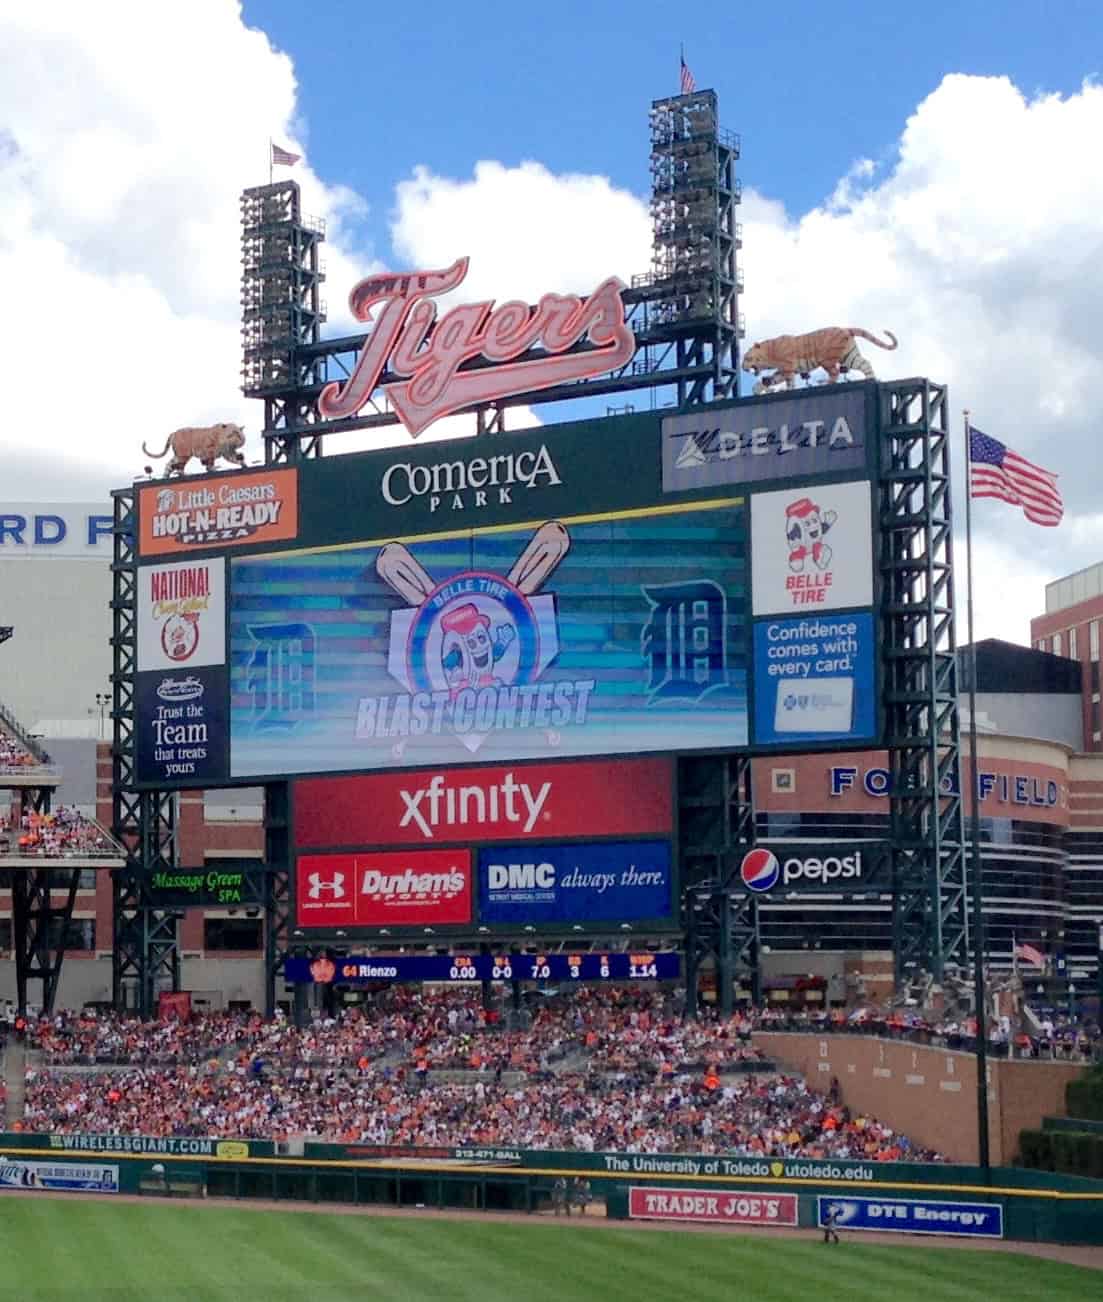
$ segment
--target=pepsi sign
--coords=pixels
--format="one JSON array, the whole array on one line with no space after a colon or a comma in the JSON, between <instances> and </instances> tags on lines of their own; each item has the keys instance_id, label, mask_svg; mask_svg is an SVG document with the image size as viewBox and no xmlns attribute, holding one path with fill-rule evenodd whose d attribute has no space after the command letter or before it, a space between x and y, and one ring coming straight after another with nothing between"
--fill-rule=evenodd
<instances>
[{"instance_id":1,"label":"pepsi sign","mask_svg":"<svg viewBox=\"0 0 1103 1302\"><path fill-rule=\"evenodd\" d=\"M761 847L756 847L745 855L741 864L740 873L743 884L749 890L755 893L765 893L773 889L778 883L781 873L781 868L778 860L771 850Z\"/></svg>"},{"instance_id":2,"label":"pepsi sign","mask_svg":"<svg viewBox=\"0 0 1103 1302\"><path fill-rule=\"evenodd\" d=\"M878 843L870 842L843 848L837 846L807 843L755 847L744 856L740 866L740 878L745 888L756 894L765 894L779 886L801 891L823 891L844 892L865 887L879 875L880 856Z\"/></svg>"}]
</instances>

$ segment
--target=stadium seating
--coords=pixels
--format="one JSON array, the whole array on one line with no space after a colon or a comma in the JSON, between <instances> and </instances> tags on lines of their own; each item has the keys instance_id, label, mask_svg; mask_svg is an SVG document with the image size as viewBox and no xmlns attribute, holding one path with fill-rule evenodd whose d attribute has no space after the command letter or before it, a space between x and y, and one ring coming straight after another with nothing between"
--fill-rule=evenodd
<instances>
[{"instance_id":1,"label":"stadium seating","mask_svg":"<svg viewBox=\"0 0 1103 1302\"><path fill-rule=\"evenodd\" d=\"M0 855L15 855L36 858L112 857L120 853L113 840L92 820L85 817L75 807L61 806L55 810L42 814L27 811L18 820L12 816L0 815Z\"/></svg>"},{"instance_id":2,"label":"stadium seating","mask_svg":"<svg viewBox=\"0 0 1103 1302\"><path fill-rule=\"evenodd\" d=\"M668 996L606 987L577 989L513 1016L486 1009L468 992L391 991L373 1006L296 1028L285 1020L223 1014L150 1024L109 1015L61 1014L33 1025L28 1039L38 1061L28 1069L24 1127L39 1132L101 1132L272 1138L308 1137L366 1144L457 1145L477 1144L647 1152L668 1151L897 1160L935 1158L871 1117L853 1116L835 1097L816 1094L801 1080L779 1075L749 1044L752 1016L685 1024Z\"/></svg>"}]
</instances>

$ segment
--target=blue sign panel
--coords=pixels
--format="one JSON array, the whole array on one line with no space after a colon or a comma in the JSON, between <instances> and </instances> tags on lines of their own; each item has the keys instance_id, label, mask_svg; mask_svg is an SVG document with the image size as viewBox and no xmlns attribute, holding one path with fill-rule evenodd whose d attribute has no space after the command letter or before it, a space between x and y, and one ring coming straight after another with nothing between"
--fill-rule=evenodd
<instances>
[{"instance_id":1,"label":"blue sign panel","mask_svg":"<svg viewBox=\"0 0 1103 1302\"><path fill-rule=\"evenodd\" d=\"M379 981L438 982L482 980L625 981L676 980L680 974L679 954L668 952L658 953L647 952L585 953L474 955L380 955L369 957L288 957L285 967L285 980L294 983L357 985Z\"/></svg>"},{"instance_id":2,"label":"blue sign panel","mask_svg":"<svg viewBox=\"0 0 1103 1302\"><path fill-rule=\"evenodd\" d=\"M194 780L198 783L226 780L228 751L227 722L227 670L224 665L171 671L147 671L136 675L137 729L137 762L139 781L177 784Z\"/></svg>"},{"instance_id":3,"label":"blue sign panel","mask_svg":"<svg viewBox=\"0 0 1103 1302\"><path fill-rule=\"evenodd\" d=\"M834 1212L834 1224L837 1229L994 1238L1003 1238L1003 1207L998 1204L864 1198L835 1198L822 1196L817 1199L819 1226L824 1227L829 1212Z\"/></svg>"},{"instance_id":4,"label":"blue sign panel","mask_svg":"<svg viewBox=\"0 0 1103 1302\"><path fill-rule=\"evenodd\" d=\"M483 849L478 856L479 919L483 924L531 924L603 922L634 922L665 919L672 913L671 856L668 841L624 841L577 845L506 845Z\"/></svg>"},{"instance_id":5,"label":"blue sign panel","mask_svg":"<svg viewBox=\"0 0 1103 1302\"><path fill-rule=\"evenodd\" d=\"M755 699L754 714L756 745L790 745L797 742L857 741L874 737L876 722L873 616L867 612L760 620L755 622L753 639Z\"/></svg>"},{"instance_id":6,"label":"blue sign panel","mask_svg":"<svg viewBox=\"0 0 1103 1302\"><path fill-rule=\"evenodd\" d=\"M761 402L702 408L662 420L662 479L664 492L762 483L834 472L862 470L866 464L867 389L863 384L836 390L834 386L819 387L807 394L770 397Z\"/></svg>"}]
</instances>

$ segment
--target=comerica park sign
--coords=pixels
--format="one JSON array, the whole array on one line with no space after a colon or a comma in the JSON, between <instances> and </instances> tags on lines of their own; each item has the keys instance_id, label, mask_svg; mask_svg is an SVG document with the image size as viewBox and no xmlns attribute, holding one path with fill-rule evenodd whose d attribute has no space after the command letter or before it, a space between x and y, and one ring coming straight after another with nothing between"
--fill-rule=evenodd
<instances>
[{"instance_id":1,"label":"comerica park sign","mask_svg":"<svg viewBox=\"0 0 1103 1302\"><path fill-rule=\"evenodd\" d=\"M637 349L634 334L625 321L622 282L614 276L604 280L585 300L575 295L544 294L535 307L514 299L497 305L491 299L453 307L438 321L435 299L456 289L467 276L469 260L464 256L445 269L375 276L359 282L348 295L352 316L372 327L348 379L326 385L319 396L318 411L324 419L353 418L380 387L411 435L415 436L441 417L475 405L604 374L630 363Z\"/></svg>"}]
</instances>

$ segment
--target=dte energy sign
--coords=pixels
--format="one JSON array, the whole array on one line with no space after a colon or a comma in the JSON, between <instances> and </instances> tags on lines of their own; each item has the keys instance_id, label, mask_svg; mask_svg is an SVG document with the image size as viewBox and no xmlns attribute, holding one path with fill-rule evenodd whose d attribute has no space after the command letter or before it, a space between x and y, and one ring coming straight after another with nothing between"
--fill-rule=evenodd
<instances>
[{"instance_id":1,"label":"dte energy sign","mask_svg":"<svg viewBox=\"0 0 1103 1302\"><path fill-rule=\"evenodd\" d=\"M828 1212L834 1212L836 1226L840 1229L987 1238L1003 1238L1003 1207L998 1204L862 1198L831 1198L822 1196L817 1199L819 1225L825 1225Z\"/></svg>"}]
</instances>

